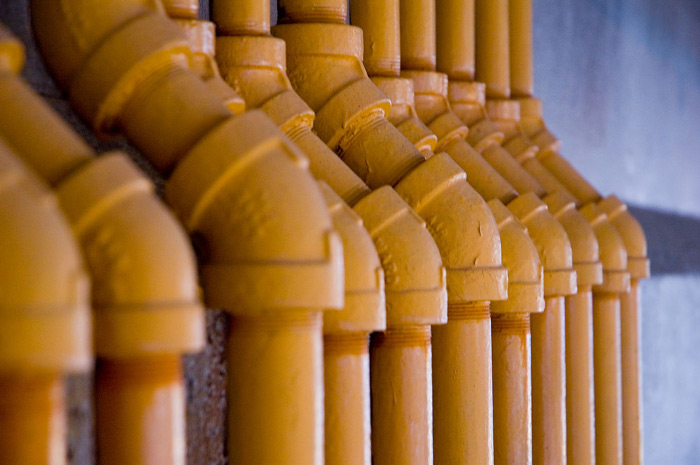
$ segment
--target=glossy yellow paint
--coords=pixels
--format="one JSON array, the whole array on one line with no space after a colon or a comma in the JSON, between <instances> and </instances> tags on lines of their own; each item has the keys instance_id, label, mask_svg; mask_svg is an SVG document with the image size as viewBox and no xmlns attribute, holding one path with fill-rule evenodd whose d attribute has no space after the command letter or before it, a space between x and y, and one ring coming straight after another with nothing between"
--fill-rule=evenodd
<instances>
[{"instance_id":1,"label":"glossy yellow paint","mask_svg":"<svg viewBox=\"0 0 700 465\"><path fill-rule=\"evenodd\" d=\"M496 249L501 247L496 227L483 201L463 179L464 173L446 154L438 154L412 170L395 185L397 191L420 215L428 220L428 229L433 233L447 268L448 294L451 306L456 308L466 303L505 297L505 270L493 268L501 263ZM477 387L468 381L471 367L489 366L490 342L487 337L476 351L469 354L466 346L455 346L464 349L459 355L476 358L475 362L462 367L458 378L448 376L451 362L446 359L433 358L436 388L442 381L441 388L458 392L460 388L477 390L477 395L452 396L457 405L448 406L453 410L479 412L473 425L474 430L490 431L491 411L489 400L489 377L483 378ZM309 46L309 39L317 30L320 38L321 25L315 24L315 28L298 25L299 35L293 36L288 25L278 26L275 31L282 31L289 50L290 76L295 87L307 101L319 97L311 89L312 80L295 83L295 61L299 75L307 75L324 66L337 72L349 69L347 62ZM404 133L426 153L430 154L428 144L430 133L415 118L409 101L388 116L408 130ZM356 44L353 28L334 29L321 45L326 53L330 47L335 54L344 55L355 60L361 56L362 43ZM356 121L367 126L355 131L372 130L372 137L382 134L374 128L372 121L380 121L370 108L361 109L359 114L349 114L348 125ZM399 94L406 91L401 79L388 78L377 81ZM353 70L354 78L347 70L342 77L347 81L353 80L355 86L362 82L363 76ZM339 40L330 45L327 38L340 34L343 30L348 31L349 40ZM488 334L488 320L481 318L477 326L481 334ZM466 332L473 330L461 322L455 324L451 331ZM346 100L344 104L348 110L357 111L357 103ZM390 152L383 161L396 159L396 148L390 148ZM317 111L317 129L323 113L327 105ZM467 257L493 257L482 263ZM490 452L490 441L478 446ZM417 451L412 460L421 463L422 457ZM471 234L479 229L477 225L482 226L482 236ZM348 150L341 146L343 156L347 161ZM374 162L379 152L373 151L370 163ZM343 94L342 92L325 100L330 101ZM398 57L385 56L390 61L397 61ZM361 97L373 98L366 91ZM483 229L489 222L493 226L487 230ZM326 54L312 63L315 56ZM461 212L460 217L455 217L455 211ZM352 134L361 141L363 136ZM375 141L386 143L384 138ZM488 439L490 433L481 435ZM299 66L307 66L303 72ZM457 430L463 436L464 430ZM399 7L394 1L394 9ZM482 331L485 323L487 331Z\"/></svg>"},{"instance_id":2,"label":"glossy yellow paint","mask_svg":"<svg viewBox=\"0 0 700 465\"><path fill-rule=\"evenodd\" d=\"M192 53L191 69L198 73L210 91L218 96L221 100L233 113L238 115L244 112L246 108L244 99L231 88L221 77L215 58L215 26L213 22L196 19L171 15L187 37ZM164 2L167 6L169 2Z\"/></svg>"},{"instance_id":3,"label":"glossy yellow paint","mask_svg":"<svg viewBox=\"0 0 700 465\"><path fill-rule=\"evenodd\" d=\"M547 129L542 118L541 102L533 98L532 47L532 0L510 0L510 8L511 84L514 95L521 103L523 117L523 129L541 148L538 158L544 166L584 204L596 201L607 214L610 221L621 235L628 253L628 269L633 280L649 277L649 264L646 251L646 240L639 224L627 211L626 206L613 195L603 199L585 179L559 155L559 141ZM621 345L623 365L623 373L632 388L623 393L623 415L627 419L624 427L625 463L640 464L640 452L642 448L641 427L639 411L641 400L638 384L641 376L638 352L639 327L637 303L627 292L622 294L623 301L627 301L631 307L621 314L621 327L627 344Z\"/></svg>"},{"instance_id":4,"label":"glossy yellow paint","mask_svg":"<svg viewBox=\"0 0 700 465\"><path fill-rule=\"evenodd\" d=\"M622 456L622 416L621 391L620 328L620 295L630 290L630 277L627 267L627 253L622 239L615 228L608 222L605 213L594 204L588 204L580 210L593 226L600 246L600 256L603 263L603 282L593 287L593 319L594 393L595 419L595 463L609 465L620 465ZM574 456L573 460L579 463L586 459L589 445L578 441L580 450L587 449L580 455Z\"/></svg>"},{"instance_id":5,"label":"glossy yellow paint","mask_svg":"<svg viewBox=\"0 0 700 465\"><path fill-rule=\"evenodd\" d=\"M639 368L641 364L641 347L640 334L641 318L639 282L637 278L632 278L630 291L621 295L621 336L622 400L623 446L623 464L642 464L643 460L642 437L642 409L641 374Z\"/></svg>"},{"instance_id":6,"label":"glossy yellow paint","mask_svg":"<svg viewBox=\"0 0 700 465\"><path fill-rule=\"evenodd\" d=\"M96 367L95 398L96 417L110 420L96 422L97 462L103 464L165 464L182 465L186 464L185 437L185 391L180 357L176 354L150 355L116 359L100 359Z\"/></svg>"},{"instance_id":7,"label":"glossy yellow paint","mask_svg":"<svg viewBox=\"0 0 700 465\"><path fill-rule=\"evenodd\" d=\"M371 434L369 356L369 333L375 331L383 331L386 327L386 319L383 269L369 233L363 227L362 219L325 183L319 183L330 210L334 226L343 241L345 276L345 308L340 312L325 312L323 321L324 345L325 462L341 465L371 464Z\"/></svg>"},{"instance_id":8,"label":"glossy yellow paint","mask_svg":"<svg viewBox=\"0 0 700 465\"><path fill-rule=\"evenodd\" d=\"M4 297L0 303L0 390L3 394L0 403L0 426L3 432L0 442L0 462L24 465L39 463L61 465L66 463L66 413L63 375L70 373L86 373L92 366L92 336L89 306L89 284L78 246L71 233L69 225L60 212L54 196L15 155L7 143L0 137L0 236L3 246L3 259L0 263L0 291Z\"/></svg>"},{"instance_id":9,"label":"glossy yellow paint","mask_svg":"<svg viewBox=\"0 0 700 465\"><path fill-rule=\"evenodd\" d=\"M187 239L168 211L158 201L152 185L123 154L111 153L96 159L89 146L75 135L59 116L17 77L5 73L0 76L0 99L3 108L14 116L0 120L0 133L42 177L54 187L60 205L81 245L92 280L92 305L95 311L94 320L95 351L99 359L126 366L120 385L124 402L130 402L130 393L138 384L148 400L160 387L128 376L131 359L137 359L157 370L163 355L172 358L179 364L179 354L196 351L204 346L204 316L198 296L195 261ZM183 463L185 453L176 453L184 440L184 426L156 437L145 434L124 435L98 434L100 463L121 463L122 454L128 453L129 463ZM166 430L170 418L178 418L184 424L184 395L163 403L160 408L163 424L153 423L152 428ZM97 430L102 432L120 429L99 407L106 396L98 390ZM130 419L137 422L148 416L147 411L136 409ZM182 376L172 381L182 390ZM102 382L98 371L97 384ZM52 134L44 138L38 134Z\"/></svg>"},{"instance_id":10,"label":"glossy yellow paint","mask_svg":"<svg viewBox=\"0 0 700 465\"><path fill-rule=\"evenodd\" d=\"M528 464L532 462L532 425L531 344L530 317L545 310L544 291L544 274L538 251L523 224L497 199L488 202L498 223L503 245L503 262L509 273L509 299L492 303L493 387L494 434L494 464Z\"/></svg>"},{"instance_id":11,"label":"glossy yellow paint","mask_svg":"<svg viewBox=\"0 0 700 465\"><path fill-rule=\"evenodd\" d=\"M320 463L323 454L322 349L321 311L342 308L344 295L342 247L322 196L307 170L308 161L262 112L254 111L235 117L194 71L188 69L193 55L180 29L149 1L67 2L37 0L32 3L32 19L40 48L60 85L70 89L71 100L78 113L102 133L120 129L159 171L170 175L165 188L166 199L197 242L200 252L200 279L207 305L233 312L229 345L229 395L230 417L229 439L230 463L300 463ZM87 21L76 21L75 11L96 13ZM276 451L283 452L286 462L277 461ZM260 413L273 408L275 417ZM288 396L280 398L281 385Z\"/></svg>"},{"instance_id":12,"label":"glossy yellow paint","mask_svg":"<svg viewBox=\"0 0 700 465\"><path fill-rule=\"evenodd\" d=\"M576 291L576 283L571 246L564 228L549 213L533 193L543 196L547 191L505 151L497 145L501 136L508 136L496 130L486 117L482 102L485 98L483 87L468 84L454 88L460 99L463 116L475 124L476 132L472 140L479 146L484 158L521 193L531 193L509 202L509 205L528 226L532 237L541 253L546 275L545 293L548 297L545 313L530 317L533 329L532 366L537 378L534 383L533 400L535 411L533 426L536 459L547 450L550 456L565 458L565 430L563 422L565 406L564 348L563 297ZM418 113L427 124L439 114L444 121L446 114L452 114L460 124L460 117L451 112L448 102L449 89L446 74L422 71L403 71L401 75L412 76L416 89L416 102ZM459 65L469 65L471 54L460 52L465 44L454 43L461 37L457 34L443 34L441 52L446 70L459 77L464 76ZM447 22L464 21L463 26L473 24L472 3L447 2L440 6L438 20ZM585 266L600 267L597 263L597 245L593 239L594 248L589 251L590 241L579 241L576 249L584 249L578 254L587 256ZM422 26L428 30L424 32L410 20L402 19L401 37L431 33L429 20ZM583 218L572 213L573 221L569 221L569 229L584 228L578 235L592 237L593 233ZM425 18L430 16L430 1L414 2ZM543 438L549 438L556 446L542 446ZM501 460L505 460L514 454L501 454ZM529 446L527 438L523 437L524 450ZM553 257L564 258L554 264ZM558 285L553 285L556 276L560 279ZM447 14L457 16L448 19ZM484 195L488 196L488 192L480 191ZM444 45L445 40L453 42ZM487 8L495 7L491 3Z\"/></svg>"}]
</instances>

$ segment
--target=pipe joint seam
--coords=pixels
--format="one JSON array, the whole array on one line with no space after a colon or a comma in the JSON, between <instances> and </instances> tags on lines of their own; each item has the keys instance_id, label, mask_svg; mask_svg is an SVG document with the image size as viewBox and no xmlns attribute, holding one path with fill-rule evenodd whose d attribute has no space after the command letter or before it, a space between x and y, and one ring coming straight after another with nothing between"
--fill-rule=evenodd
<instances>
[{"instance_id":1,"label":"pipe joint seam","mask_svg":"<svg viewBox=\"0 0 700 465\"><path fill-rule=\"evenodd\" d=\"M92 347L91 314L89 304L89 282L78 247L52 193L16 158L7 145L0 138L0 238L4 256L0 263L0 294L4 297L0 302L0 371L26 372L36 370L59 372L86 372L92 367Z\"/></svg>"},{"instance_id":2,"label":"pipe joint seam","mask_svg":"<svg viewBox=\"0 0 700 465\"><path fill-rule=\"evenodd\" d=\"M491 313L538 313L544 311L544 272L537 249L529 235L527 229L515 216L512 212L497 199L493 199L486 203L491 210L498 226L501 238L503 264L508 271L508 299L504 301L496 301L491 303Z\"/></svg>"},{"instance_id":3,"label":"pipe joint seam","mask_svg":"<svg viewBox=\"0 0 700 465\"><path fill-rule=\"evenodd\" d=\"M501 263L501 243L497 224L483 199L468 185L466 174L446 153L440 153L427 160L413 170L396 185L396 191L425 221L442 255L442 260L447 272L448 299L450 303L478 301L505 300L507 296L508 275Z\"/></svg>"},{"instance_id":4,"label":"pipe joint seam","mask_svg":"<svg viewBox=\"0 0 700 465\"><path fill-rule=\"evenodd\" d=\"M207 303L214 307L221 307L245 314L271 308L300 308L337 309L343 306L343 275L342 242L332 227L321 195L307 170L308 161L261 111L255 110L225 121L209 132L189 151L173 173L166 187L166 197L192 234L203 239L201 276Z\"/></svg>"},{"instance_id":5,"label":"pipe joint seam","mask_svg":"<svg viewBox=\"0 0 700 465\"><path fill-rule=\"evenodd\" d=\"M572 249L567 233L563 227L548 210L547 205L543 202L533 193L527 193L519 197L508 204L508 208L513 212L528 229L528 233L537 247L544 270L544 297L574 295L577 289L576 278L576 273L573 267Z\"/></svg>"},{"instance_id":6,"label":"pipe joint seam","mask_svg":"<svg viewBox=\"0 0 700 465\"><path fill-rule=\"evenodd\" d=\"M410 325L428 325L445 323L447 319L446 271L443 265L440 253L424 222L412 208L390 187L386 186L374 191L357 203L353 208L363 220L364 224L373 240L384 269L387 317L387 328Z\"/></svg>"},{"instance_id":7,"label":"pipe joint seam","mask_svg":"<svg viewBox=\"0 0 700 465\"><path fill-rule=\"evenodd\" d=\"M362 219L324 182L318 182L330 212L334 227L338 232L343 242L345 286L345 305L341 312L324 312L323 326L324 334L347 333L363 333L367 348L367 333L386 329L386 318L384 284L384 273L372 239L363 225Z\"/></svg>"},{"instance_id":8,"label":"pipe joint seam","mask_svg":"<svg viewBox=\"0 0 700 465\"><path fill-rule=\"evenodd\" d=\"M196 262L187 238L175 220L156 198L153 185L123 153L109 153L77 170L57 186L57 196L76 236L80 241L87 264L93 278L92 297L94 312L95 349L98 356L118 358L167 353L195 352L203 348L205 341L204 313L198 298Z\"/></svg>"}]
</instances>

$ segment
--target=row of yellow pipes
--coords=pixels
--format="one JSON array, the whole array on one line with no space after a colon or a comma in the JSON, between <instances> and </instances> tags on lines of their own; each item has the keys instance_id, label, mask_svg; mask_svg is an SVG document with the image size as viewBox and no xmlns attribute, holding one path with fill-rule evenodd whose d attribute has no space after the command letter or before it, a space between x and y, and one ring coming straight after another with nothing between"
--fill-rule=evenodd
<instances>
[{"instance_id":1,"label":"row of yellow pipes","mask_svg":"<svg viewBox=\"0 0 700 465\"><path fill-rule=\"evenodd\" d=\"M211 23L197 19L198 0L148 1L32 0L32 20L39 45L58 84L68 90L73 107L99 133L122 132L167 179L164 197L192 237L198 253L201 286L206 305L231 313L228 348L228 462L239 464L418 464L434 463L640 464L637 280L648 275L645 240L638 224L615 197L602 198L558 153L559 143L544 127L539 101L532 97L531 0L352 0L350 27L346 1L280 1L281 24L271 31L268 0L215 0ZM96 368L97 446L99 463L184 463L184 395L178 355L203 346L202 311L197 303L194 261L181 233L153 195L151 187L121 154L97 157L17 77L23 54L16 40L0 33L0 85L3 193L33 200L52 197L34 176L26 174L15 154L52 188L80 246L91 280ZM20 247L0 272L8 286L17 286L19 263L53 272L63 293L36 285L34 294L6 287L31 303L7 301L10 316L44 304L73 317L57 342L46 337L47 327L2 325L13 334L33 334L1 345L0 384L13 402L0 404L0 420L12 425L3 463L62 463L64 426L60 375L90 368L87 286L70 236L34 237L72 256L56 268L28 260ZM44 424L43 446L25 434ZM57 300L73 286L72 300L46 303L47 295Z\"/></svg>"}]
</instances>

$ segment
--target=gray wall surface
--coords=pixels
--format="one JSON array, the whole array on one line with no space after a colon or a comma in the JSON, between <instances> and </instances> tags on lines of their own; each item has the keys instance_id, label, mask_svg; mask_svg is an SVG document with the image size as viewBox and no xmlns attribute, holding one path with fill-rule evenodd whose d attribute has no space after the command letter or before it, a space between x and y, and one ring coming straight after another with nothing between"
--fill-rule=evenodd
<instances>
[{"instance_id":1,"label":"gray wall surface","mask_svg":"<svg viewBox=\"0 0 700 465\"><path fill-rule=\"evenodd\" d=\"M643 328L643 357L645 457L647 465L700 464L700 357L697 349L700 324L700 245L700 191L700 158L696 153L700 144L700 0L534 0L536 94L543 100L545 115L551 130L563 140L564 154L603 194L614 193L634 205L633 213L640 219L648 236L653 278L642 283ZM225 369L222 349L226 320L221 312L209 311L209 344L204 354L185 358L188 394L188 464L223 464L225 451L223 422ZM28 61L24 77L100 151L118 147L128 150L145 168L149 168L123 141L98 142L74 115L46 73L32 40L28 17L28 0L0 0L0 20L6 24L27 44ZM71 456L73 464L92 464L92 409L89 397L91 386L89 378L71 380Z\"/></svg>"}]
</instances>

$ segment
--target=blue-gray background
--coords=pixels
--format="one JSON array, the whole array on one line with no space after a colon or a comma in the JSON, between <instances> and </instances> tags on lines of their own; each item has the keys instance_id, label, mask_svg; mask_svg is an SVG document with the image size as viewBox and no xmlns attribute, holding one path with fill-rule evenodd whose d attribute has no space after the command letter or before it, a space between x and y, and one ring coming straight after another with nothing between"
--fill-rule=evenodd
<instances>
[{"instance_id":1,"label":"blue-gray background","mask_svg":"<svg viewBox=\"0 0 700 465\"><path fill-rule=\"evenodd\" d=\"M543 100L545 115L551 130L563 140L565 156L605 194L614 192L629 203L647 231L653 278L642 283L643 327L643 397L646 465L700 464L700 366L699 347L700 313L697 308L700 301L700 157L697 152L700 146L700 0L534 0L536 94ZM223 464L223 389L224 375L222 344L225 321L220 313L209 312L210 344L204 354L185 359L188 386L188 464ZM99 144L68 109L64 99L47 76L31 40L27 9L28 0L0 0L0 19L28 44L28 62L24 75L89 141L102 150L124 144ZM89 379L71 381L71 463L78 464L92 463L93 445ZM203 17L207 17L208 5L203 5Z\"/></svg>"}]
</instances>

